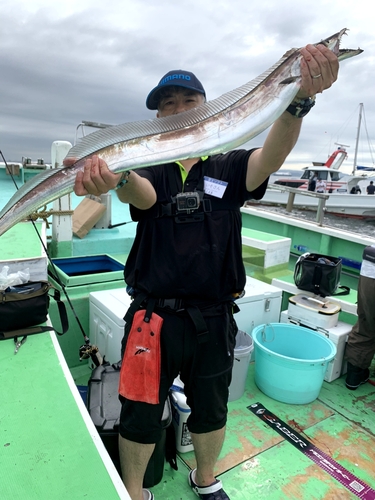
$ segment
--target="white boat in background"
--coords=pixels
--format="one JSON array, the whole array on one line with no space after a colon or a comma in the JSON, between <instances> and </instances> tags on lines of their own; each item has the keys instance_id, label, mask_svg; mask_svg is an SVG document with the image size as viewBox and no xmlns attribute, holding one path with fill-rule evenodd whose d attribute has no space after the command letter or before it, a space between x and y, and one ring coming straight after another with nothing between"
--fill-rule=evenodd
<instances>
[{"instance_id":1,"label":"white boat in background","mask_svg":"<svg viewBox=\"0 0 375 500\"><path fill-rule=\"evenodd\" d=\"M370 196L366 194L366 186L369 181L369 177L365 175L360 175L340 174L340 172L324 167L307 167L301 179L291 178L279 180L269 186L264 197L260 201L252 200L247 204L274 205L280 205L287 206L290 194L294 193L293 208L317 211L322 196L317 193L311 192L307 190L308 182L311 176L317 171L318 176L326 181L327 185L325 206L324 211L338 216L351 217L367 219L375 219L375 196Z\"/></svg>"},{"instance_id":2,"label":"white boat in background","mask_svg":"<svg viewBox=\"0 0 375 500\"><path fill-rule=\"evenodd\" d=\"M347 174L339 170L343 162L347 157L347 152L345 146L339 144L339 147L333 152L325 163L313 162L312 166L304 167L302 175L298 178L292 176L288 177L284 176L271 176L270 184L292 187L307 191L309 182L312 177L316 173L318 177L326 182L326 193L349 193L362 181L367 180L368 176L364 173L356 174Z\"/></svg>"},{"instance_id":3,"label":"white boat in background","mask_svg":"<svg viewBox=\"0 0 375 500\"><path fill-rule=\"evenodd\" d=\"M363 105L360 105L360 112L353 170L351 174L341 172L340 168L347 157L346 145L338 145L337 149L331 154L325 163L313 162L311 166L305 167L301 176L297 178L289 169L290 175L285 175L289 170L282 169L275 175L271 175L269 186L263 199L259 201L252 200L249 204L274 205L284 205L291 204L290 198L293 194L292 206L296 208L316 211L320 205L322 197L308 190L309 181L315 175L326 182L326 197L324 211L339 216L369 219L375 219L375 196L367 196L366 187L375 176L366 174L374 168L357 167L357 158L359 133L362 116Z\"/></svg>"}]
</instances>

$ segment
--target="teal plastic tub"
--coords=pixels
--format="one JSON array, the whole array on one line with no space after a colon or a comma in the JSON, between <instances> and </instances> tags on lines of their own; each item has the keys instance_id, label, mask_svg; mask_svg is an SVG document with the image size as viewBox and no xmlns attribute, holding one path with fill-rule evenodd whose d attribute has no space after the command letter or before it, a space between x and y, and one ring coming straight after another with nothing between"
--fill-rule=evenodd
<instances>
[{"instance_id":1,"label":"teal plastic tub","mask_svg":"<svg viewBox=\"0 0 375 500\"><path fill-rule=\"evenodd\" d=\"M336 345L322 334L310 329L290 324L271 323L266 325L261 325L255 328L252 333L255 349L255 383L262 392L273 399L290 404L306 404L315 400L320 392L328 365L334 358L336 354Z\"/></svg>"}]
</instances>

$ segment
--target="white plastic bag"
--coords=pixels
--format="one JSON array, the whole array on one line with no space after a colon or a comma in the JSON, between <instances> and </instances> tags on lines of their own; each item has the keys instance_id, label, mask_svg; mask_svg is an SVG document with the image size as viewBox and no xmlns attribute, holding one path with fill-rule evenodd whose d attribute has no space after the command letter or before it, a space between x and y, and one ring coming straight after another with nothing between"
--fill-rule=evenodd
<instances>
[{"instance_id":1,"label":"white plastic bag","mask_svg":"<svg viewBox=\"0 0 375 500\"><path fill-rule=\"evenodd\" d=\"M29 268L27 268L23 271L19 271L15 273L9 273L9 266L4 265L0 272L0 290L4 290L11 286L19 285L20 284L27 283L30 279L30 275Z\"/></svg>"}]
</instances>

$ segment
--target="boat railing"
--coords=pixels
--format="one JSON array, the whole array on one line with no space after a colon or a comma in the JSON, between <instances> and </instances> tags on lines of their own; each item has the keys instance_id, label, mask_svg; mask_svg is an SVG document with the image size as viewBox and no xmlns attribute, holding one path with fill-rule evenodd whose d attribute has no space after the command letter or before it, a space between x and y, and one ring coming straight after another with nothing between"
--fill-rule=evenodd
<instances>
[{"instance_id":1,"label":"boat railing","mask_svg":"<svg viewBox=\"0 0 375 500\"><path fill-rule=\"evenodd\" d=\"M102 123L89 121L82 120L81 122L76 128L75 140L74 145L76 145L79 139L78 134L79 130L81 130L82 136L82 138L85 137L85 127L90 127L94 128L101 129L113 126L114 125Z\"/></svg>"},{"instance_id":2,"label":"boat railing","mask_svg":"<svg viewBox=\"0 0 375 500\"><path fill-rule=\"evenodd\" d=\"M296 194L309 197L318 198L318 204L316 217L316 221L318 225L322 226L323 222L326 200L329 199L329 194L312 192L298 188L292 188L292 187L273 184L269 184L267 188L268 189L274 190L282 192L289 192L288 198L286 204L286 211L291 212L293 208L295 196Z\"/></svg>"}]
</instances>

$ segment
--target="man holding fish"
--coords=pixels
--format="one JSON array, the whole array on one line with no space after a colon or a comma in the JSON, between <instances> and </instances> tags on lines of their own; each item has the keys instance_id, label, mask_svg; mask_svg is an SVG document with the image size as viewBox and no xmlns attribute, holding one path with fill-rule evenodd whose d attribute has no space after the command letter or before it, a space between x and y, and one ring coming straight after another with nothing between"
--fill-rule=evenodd
<instances>
[{"instance_id":1,"label":"man holding fish","mask_svg":"<svg viewBox=\"0 0 375 500\"><path fill-rule=\"evenodd\" d=\"M262 147L248 151L234 150L224 154L194 158L114 174L101 157L95 155L86 160L82 171L77 174L74 190L77 195L100 195L114 189L122 202L130 204L132 218L138 222L137 233L125 267L125 279L136 304L128 318L132 318L138 310L149 310L141 317L146 331L150 317L160 318L161 332L147 330L150 335L160 335L160 379L155 401L148 403L148 398L132 396L131 388L125 388L121 396L122 406L119 443L123 480L132 500L154 499L153 493L142 487L144 474L155 445L161 436L161 416L169 389L178 373L185 385L185 392L191 412L188 422L198 467L189 473L189 484L198 497L207 500L228 500L229 496L214 475L214 468L224 441L228 396L237 328L232 314L236 307L234 300L243 290L246 278L241 253L241 220L240 207L250 198L260 199L265 193L269 176L280 168L298 139L303 117L312 108L316 94L328 89L337 79L339 65L337 55L324 45L308 45L301 49L301 84L296 98L273 124ZM198 79L190 72L178 70L169 72L149 94L146 105L149 109L156 110L159 119L197 108L205 102L205 91ZM131 320L126 322L123 347L128 360L133 354L125 351L126 342L134 333ZM131 382L135 386L141 382L137 372ZM139 343L147 344L147 337L139 337ZM158 365L157 359L153 368L156 377ZM65 165L73 164L71 160L66 160Z\"/></svg>"}]
</instances>

